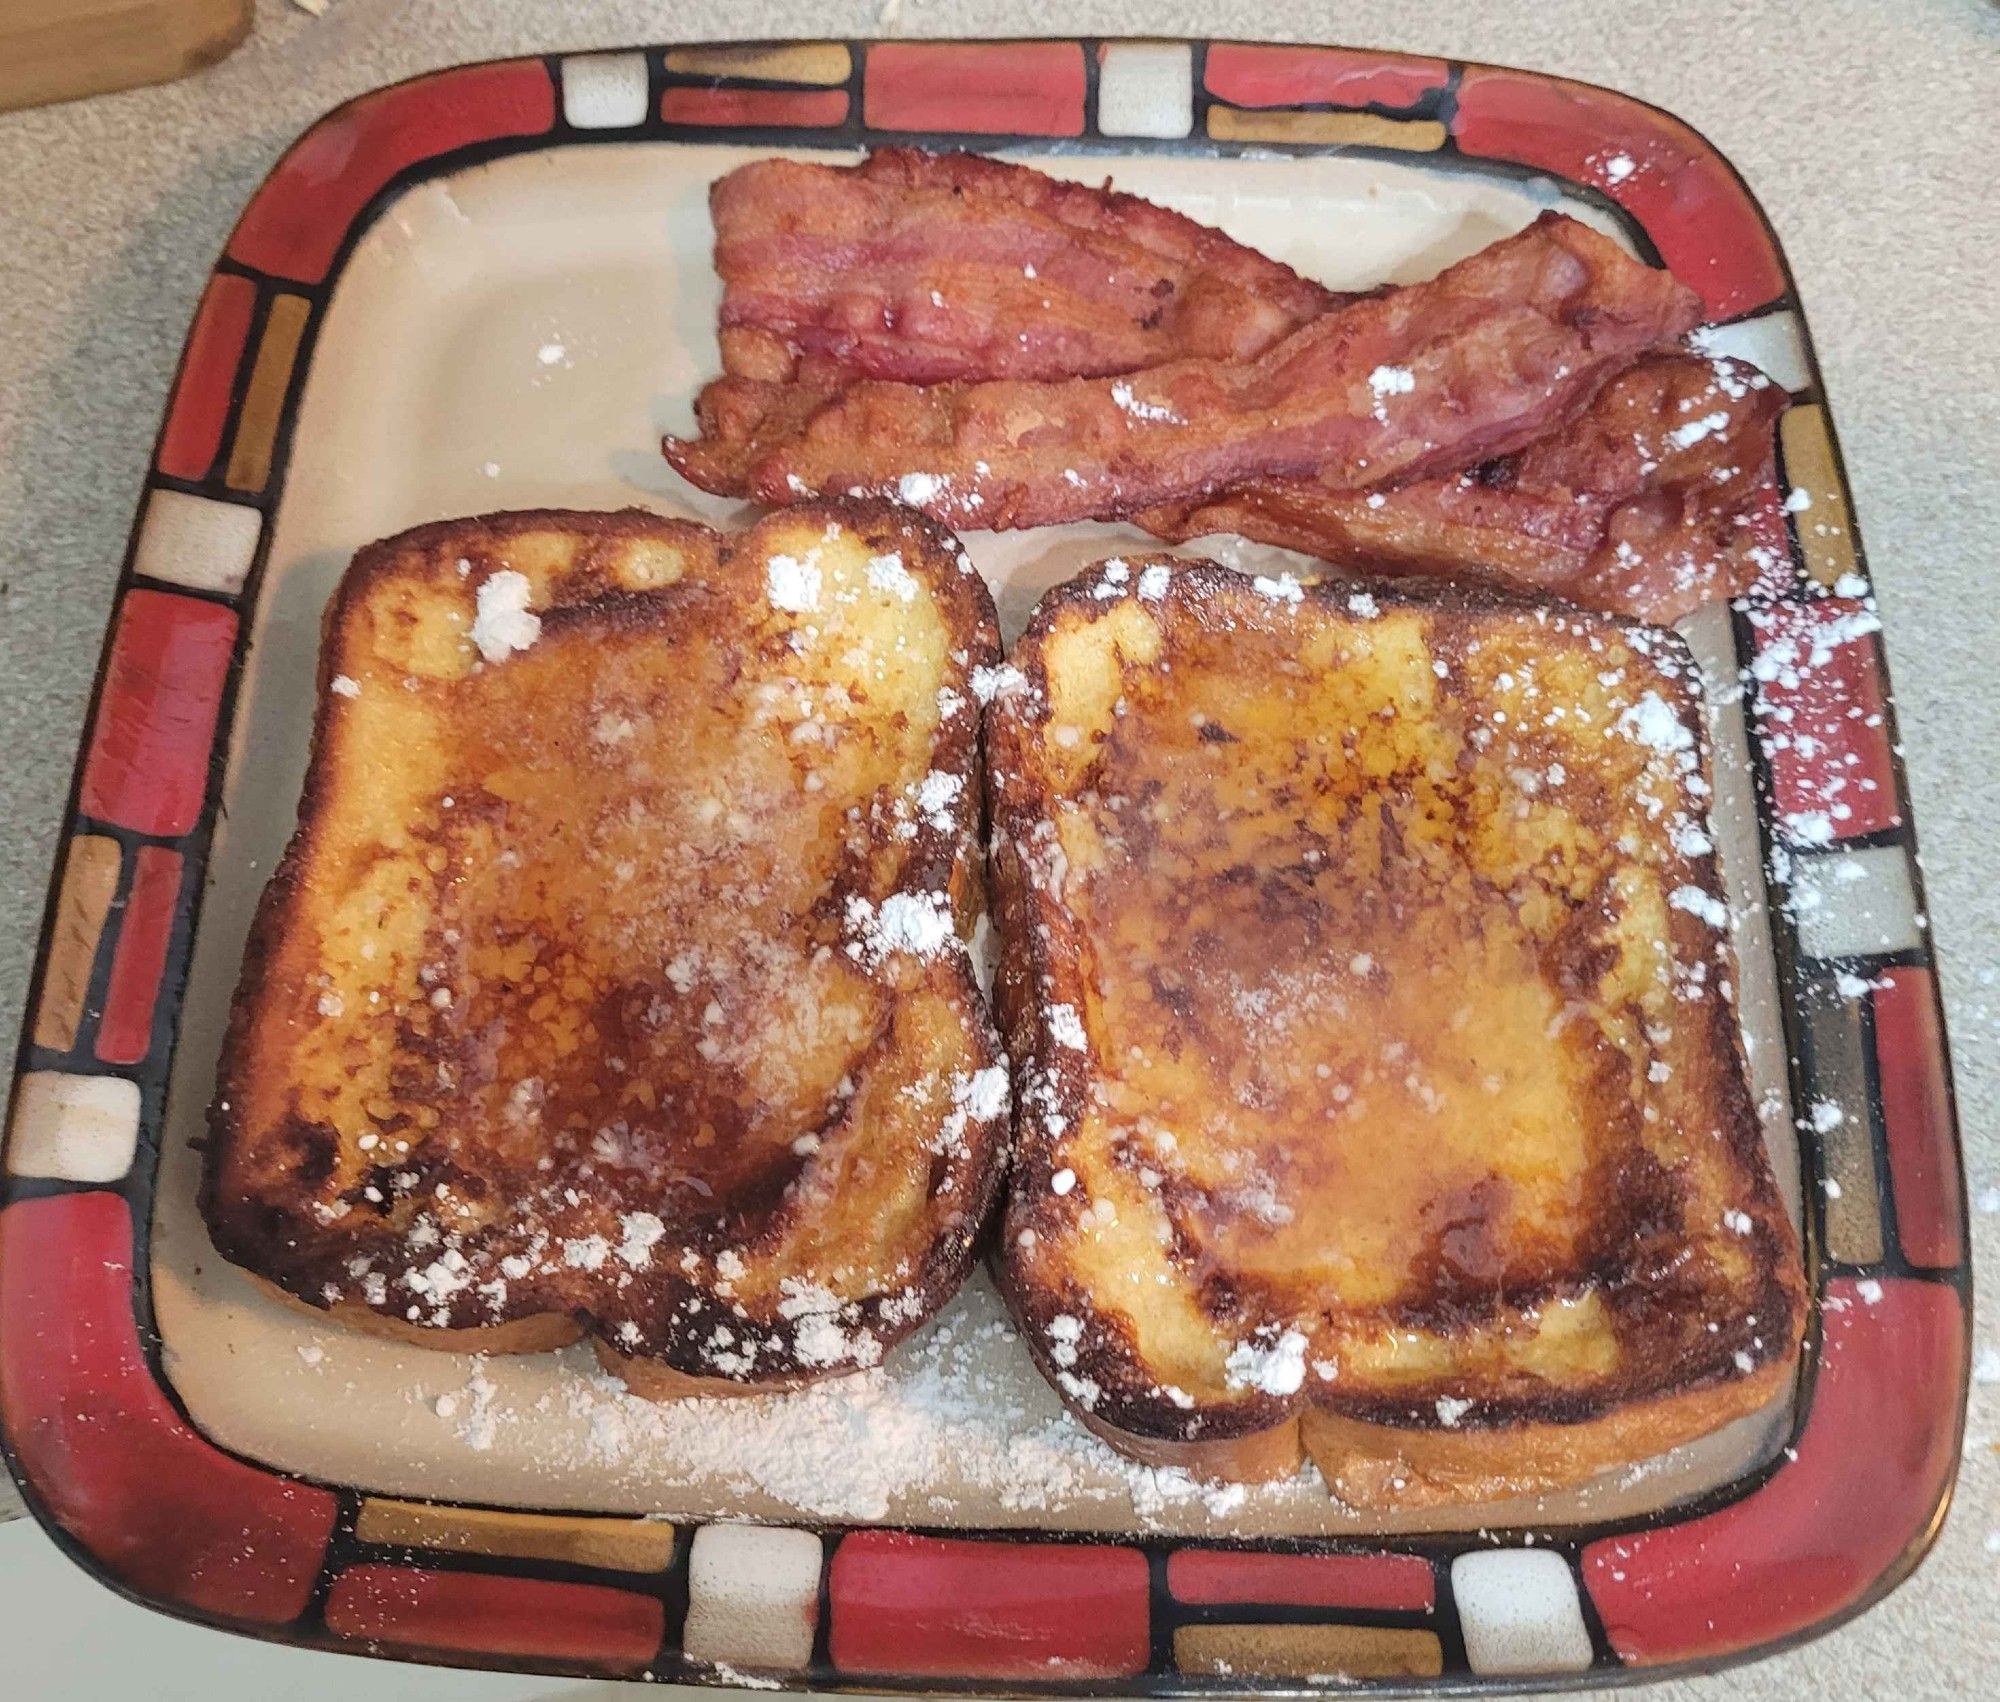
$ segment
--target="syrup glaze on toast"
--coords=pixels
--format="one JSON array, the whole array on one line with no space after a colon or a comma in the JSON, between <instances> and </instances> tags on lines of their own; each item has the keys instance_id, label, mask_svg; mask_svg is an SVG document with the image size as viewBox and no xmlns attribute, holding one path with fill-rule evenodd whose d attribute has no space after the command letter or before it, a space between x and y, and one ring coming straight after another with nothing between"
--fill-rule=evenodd
<instances>
[{"instance_id":1,"label":"syrup glaze on toast","mask_svg":"<svg viewBox=\"0 0 2000 1702\"><path fill-rule=\"evenodd\" d=\"M1231 1478L1287 1472L1305 1447L1344 1500L1406 1504L1538 1491L1661 1451L1765 1403L1791 1377L1805 1310L1799 1255L1750 1104L1731 999L1727 916L1707 833L1702 724L1693 661L1672 633L1475 591L1254 579L1210 565L1138 556L1094 569L1044 598L987 719L994 879L1005 947L998 996L1018 1074L1016 1167L999 1256L1003 1286L1043 1370L1087 1423L1138 1456Z\"/></svg>"},{"instance_id":2,"label":"syrup glaze on toast","mask_svg":"<svg viewBox=\"0 0 2000 1702\"><path fill-rule=\"evenodd\" d=\"M903 510L838 501L771 517L737 538L645 514L525 513L430 525L361 551L326 613L318 715L298 830L258 909L226 1043L204 1177L203 1206L220 1251L304 1302L427 1345L539 1347L584 1332L642 1394L793 1382L868 1365L946 1300L964 1274L1003 1163L1007 1073L965 949L980 912L977 673L998 658L991 597L947 534Z\"/></svg>"}]
</instances>

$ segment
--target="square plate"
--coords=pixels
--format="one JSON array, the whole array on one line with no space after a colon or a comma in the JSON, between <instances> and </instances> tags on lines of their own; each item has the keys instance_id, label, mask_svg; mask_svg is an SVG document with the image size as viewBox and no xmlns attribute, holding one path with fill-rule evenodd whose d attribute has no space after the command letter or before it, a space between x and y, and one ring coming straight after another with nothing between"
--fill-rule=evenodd
<instances>
[{"instance_id":1,"label":"square plate","mask_svg":"<svg viewBox=\"0 0 2000 1702\"><path fill-rule=\"evenodd\" d=\"M1957 1458L1968 1359L1964 1203L1937 992L1873 606L1808 337L1775 241L1734 171L1685 125L1618 94L1519 72L1328 47L1046 41L673 47L462 67L383 90L331 113L295 144L245 211L198 309L136 524L53 892L9 1128L0 1234L0 1426L32 1505L74 1555L108 1581L163 1610L307 1645L530 1669L872 1689L1299 1689L1328 1676L1379 1688L1603 1682L1738 1659L1838 1623L1908 1574L1939 1523ZM1704 346L1750 358L1795 394L1778 434L1784 491L1761 518L1779 564L1750 598L1683 625L1709 677L1720 846L1742 968L1739 1008L1775 1165L1799 1218L1818 1304L1800 1381L1774 1408L1654 1463L1563 1496L1405 1519L1354 1516L1309 1483L1219 1492L1123 1464L1066 1418L1023 1356L983 1278L883 1369L774 1401L660 1409L618 1393L574 1355L481 1360L402 1349L282 1311L214 1255L194 1208L197 1137L251 905L287 836L310 729L319 610L355 546L422 520L501 507L625 504L726 519L657 457L716 361L706 185L730 165L783 148L842 158L878 139L1006 151L1062 175L1102 177L1213 223L1336 287L1420 277L1558 205L1675 269L1708 303ZM968 538L1012 636L1042 588L1138 534L1101 525Z\"/></svg>"}]
</instances>

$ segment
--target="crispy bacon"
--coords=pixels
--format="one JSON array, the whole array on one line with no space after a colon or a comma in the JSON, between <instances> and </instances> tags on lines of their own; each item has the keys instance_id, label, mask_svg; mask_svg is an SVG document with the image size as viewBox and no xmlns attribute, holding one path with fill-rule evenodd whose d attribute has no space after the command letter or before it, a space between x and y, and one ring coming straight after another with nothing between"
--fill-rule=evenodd
<instances>
[{"instance_id":1,"label":"crispy bacon","mask_svg":"<svg viewBox=\"0 0 2000 1702\"><path fill-rule=\"evenodd\" d=\"M1549 214L1426 282L1374 295L1321 316L1251 361L1181 360L1116 379L922 386L860 381L783 434L762 429L746 488L757 499L778 505L825 491L895 495L951 526L1004 529L1113 517L1269 476L1310 476L1331 490L1425 478L1516 451L1576 415L1605 381L1641 355L1670 344L1699 320L1698 298L1668 275L1636 262L1607 237L1558 214ZM667 455L681 465L679 445L668 439Z\"/></svg>"},{"instance_id":2,"label":"crispy bacon","mask_svg":"<svg viewBox=\"0 0 2000 1702\"><path fill-rule=\"evenodd\" d=\"M892 148L847 168L783 160L758 161L725 175L711 189L716 268L724 283L721 338L725 374L754 381L827 380L828 391L858 377L916 383L1010 378L1049 380L1127 372L1181 358L1247 359L1345 299L1218 232L1139 198L979 156Z\"/></svg>"},{"instance_id":3,"label":"crispy bacon","mask_svg":"<svg viewBox=\"0 0 2000 1702\"><path fill-rule=\"evenodd\" d=\"M729 375L706 384L695 400L698 435L687 438L666 437L662 448L671 466L693 485L712 494L739 497L747 495L751 471L763 457L802 432L811 417L840 393L841 382L779 382Z\"/></svg>"},{"instance_id":4,"label":"crispy bacon","mask_svg":"<svg viewBox=\"0 0 2000 1702\"><path fill-rule=\"evenodd\" d=\"M1310 480L1260 480L1202 503L1142 512L1138 523L1172 542L1229 532L1368 572L1440 574L1562 596L1577 603L1666 623L1705 603L1743 593L1757 576L1756 541L1744 518L1772 466L1772 424L1788 402L1784 392L1747 364L1672 353L1643 361L1609 383L1577 420L1519 453L1466 472L1371 493L1332 489Z\"/></svg>"}]
</instances>

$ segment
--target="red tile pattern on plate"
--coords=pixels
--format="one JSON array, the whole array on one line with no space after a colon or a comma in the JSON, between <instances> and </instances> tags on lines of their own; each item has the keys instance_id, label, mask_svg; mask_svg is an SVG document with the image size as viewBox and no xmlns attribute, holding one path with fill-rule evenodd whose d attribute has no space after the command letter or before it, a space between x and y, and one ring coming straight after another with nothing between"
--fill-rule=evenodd
<instances>
[{"instance_id":1,"label":"red tile pattern on plate","mask_svg":"<svg viewBox=\"0 0 2000 1702\"><path fill-rule=\"evenodd\" d=\"M235 1461L198 1436L173 1410L141 1354L133 1308L133 1240L129 1208L113 1193L93 1190L22 1199L0 1211L0 1413L20 1466L55 1521L126 1587L143 1596L198 1612L266 1624L287 1623L304 1610L336 1515L333 1495Z\"/></svg>"},{"instance_id":2,"label":"red tile pattern on plate","mask_svg":"<svg viewBox=\"0 0 2000 1702\"><path fill-rule=\"evenodd\" d=\"M1801 835L1795 824L1823 817L1833 839L1850 839L1896 825L1900 821L1892 755L1880 681L1875 617L1853 598L1819 598L1803 603L1784 602L1752 610L1750 616L1755 652L1753 718L1766 755L1775 806L1782 821L1793 825L1792 837L1812 842L1825 834L1816 824Z\"/></svg>"},{"instance_id":3,"label":"red tile pattern on plate","mask_svg":"<svg viewBox=\"0 0 2000 1702\"><path fill-rule=\"evenodd\" d=\"M325 1607L325 1624L337 1637L414 1649L467 1651L484 1656L551 1660L604 1671L631 1672L649 1665L658 1649L664 1624L664 1606L658 1598L604 1586L481 1573L433 1571L405 1566L366 1564L347 1568L332 1584Z\"/></svg>"},{"instance_id":4,"label":"red tile pattern on plate","mask_svg":"<svg viewBox=\"0 0 2000 1702\"><path fill-rule=\"evenodd\" d=\"M199 599L148 589L128 591L119 611L80 790L80 807L87 815L150 835L171 836L187 833L198 819L205 791L217 714L237 631L237 615L230 609Z\"/></svg>"},{"instance_id":5,"label":"red tile pattern on plate","mask_svg":"<svg viewBox=\"0 0 2000 1702\"><path fill-rule=\"evenodd\" d=\"M1400 111L1417 105L1425 95L1446 85L1449 66L1442 60L1370 53L1341 49L1243 43L1211 44L1206 57L1206 87L1215 97L1242 107L1321 105L1352 109L1374 106Z\"/></svg>"},{"instance_id":6,"label":"red tile pattern on plate","mask_svg":"<svg viewBox=\"0 0 2000 1702\"><path fill-rule=\"evenodd\" d=\"M1383 1554L1295 1555L1184 1547L1170 1555L1167 1564L1168 1589L1180 1601L1192 1604L1257 1603L1392 1610L1429 1611L1435 1603L1435 1581L1430 1563L1416 1556Z\"/></svg>"},{"instance_id":7,"label":"red tile pattern on plate","mask_svg":"<svg viewBox=\"0 0 2000 1702\"><path fill-rule=\"evenodd\" d=\"M221 444L234 383L255 305L256 289L252 280L232 274L214 274L204 292L188 336L181 369L163 426L157 463L159 471L172 477L198 481L208 475Z\"/></svg>"},{"instance_id":8,"label":"red tile pattern on plate","mask_svg":"<svg viewBox=\"0 0 2000 1702\"><path fill-rule=\"evenodd\" d=\"M1142 1672L1149 1658L1148 1568L1144 1555L1135 1549L1093 1544L1070 1545L939 1539L885 1531L850 1534L836 1548L829 1575L832 1662L844 1672L1003 1679L1071 1680Z\"/></svg>"},{"instance_id":9,"label":"red tile pattern on plate","mask_svg":"<svg viewBox=\"0 0 2000 1702\"><path fill-rule=\"evenodd\" d=\"M154 1012L165 963L174 913L181 885L182 859L179 853L159 846L143 846L137 853L133 880L114 953L96 1045L97 1058L109 1063L132 1065L145 1058L150 1046Z\"/></svg>"},{"instance_id":10,"label":"red tile pattern on plate","mask_svg":"<svg viewBox=\"0 0 2000 1702\"><path fill-rule=\"evenodd\" d=\"M1960 1179L1934 975L1928 968L1889 968L1872 996L1880 1088L1899 1240L1906 1260L1917 1265L1950 1266L1961 1260Z\"/></svg>"},{"instance_id":11,"label":"red tile pattern on plate","mask_svg":"<svg viewBox=\"0 0 2000 1702\"><path fill-rule=\"evenodd\" d=\"M537 60L517 60L450 70L359 97L323 118L295 143L264 182L237 223L227 251L234 260L276 276L312 284L324 277L357 214L400 172L423 161L482 141L542 134L554 124L556 95L547 67Z\"/></svg>"},{"instance_id":12,"label":"red tile pattern on plate","mask_svg":"<svg viewBox=\"0 0 2000 1702\"><path fill-rule=\"evenodd\" d=\"M1884 1277L1872 1305L1864 1296L1876 1287L1841 1278L1828 1284L1823 1352L1812 1409L1793 1460L1744 1500L1709 1516L1590 1544L1582 1554L1582 1573L1613 1648L1629 1662L1644 1664L1719 1656L1787 1636L1852 1608L1928 1529L1953 1468L1955 1417L1965 1397L1964 1323L1958 1295L1940 1283Z\"/></svg>"},{"instance_id":13,"label":"red tile pattern on plate","mask_svg":"<svg viewBox=\"0 0 2000 1702\"><path fill-rule=\"evenodd\" d=\"M845 122L850 101L846 89L803 91L677 86L663 90L661 115L665 122L717 126L827 127Z\"/></svg>"},{"instance_id":14,"label":"red tile pattern on plate","mask_svg":"<svg viewBox=\"0 0 2000 1702\"><path fill-rule=\"evenodd\" d=\"M1473 67L1461 77L1452 132L1463 153L1531 165L1604 190L1637 218L1674 274L1701 294L1713 319L1730 318L1762 306L1784 292L1783 264L1756 204L1728 164L1704 139L1677 119L1613 91L1521 72Z\"/></svg>"},{"instance_id":15,"label":"red tile pattern on plate","mask_svg":"<svg viewBox=\"0 0 2000 1702\"><path fill-rule=\"evenodd\" d=\"M1077 135L1084 129L1085 63L1080 42L1009 42L1005 43L879 43L868 48L864 84L864 114L867 125L874 129L992 134Z\"/></svg>"}]
</instances>

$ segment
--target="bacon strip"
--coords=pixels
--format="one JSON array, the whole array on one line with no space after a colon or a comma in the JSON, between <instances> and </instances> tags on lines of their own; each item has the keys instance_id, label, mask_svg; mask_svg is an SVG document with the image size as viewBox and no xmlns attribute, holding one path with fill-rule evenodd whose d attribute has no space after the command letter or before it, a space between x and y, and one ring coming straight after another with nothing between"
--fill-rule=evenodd
<instances>
[{"instance_id":1,"label":"bacon strip","mask_svg":"<svg viewBox=\"0 0 2000 1702\"><path fill-rule=\"evenodd\" d=\"M695 413L699 431L693 438L663 438L663 451L671 466L694 486L717 496L746 497L752 471L762 459L802 432L814 414L833 400L844 386L838 380L782 382L727 375L706 385L696 398Z\"/></svg>"},{"instance_id":2,"label":"bacon strip","mask_svg":"<svg viewBox=\"0 0 2000 1702\"><path fill-rule=\"evenodd\" d=\"M724 372L731 377L769 382L805 379L832 391L859 377L913 383L998 379L1052 380L1127 372L1181 358L1247 359L1346 299L1192 220L1130 195L1050 178L1035 170L978 156L891 148L848 168L772 159L741 167L718 180L711 192L716 268L724 283L721 330Z\"/></svg>"},{"instance_id":3,"label":"bacon strip","mask_svg":"<svg viewBox=\"0 0 2000 1702\"><path fill-rule=\"evenodd\" d=\"M1114 517L1268 476L1312 476L1332 490L1419 479L1514 452L1576 415L1608 377L1689 330L1700 317L1697 297L1670 277L1634 261L1607 237L1554 213L1425 282L1363 299L1318 318L1251 361L1179 360L1125 378L932 386L859 382L829 402L755 458L746 483L752 497L778 505L823 492L869 492L897 497L949 525L1001 529ZM680 444L667 439L666 454L680 466Z\"/></svg>"},{"instance_id":4,"label":"bacon strip","mask_svg":"<svg viewBox=\"0 0 2000 1702\"><path fill-rule=\"evenodd\" d=\"M1368 572L1439 574L1561 596L1575 602L1665 624L1706 603L1742 594L1758 576L1757 543L1744 517L1773 468L1772 425L1789 401L1784 392L1747 364L1676 354L1647 359L1611 381L1570 426L1513 456L1454 475L1367 494L1334 489L1309 480L1261 480L1202 503L1146 511L1136 518L1147 530L1175 542L1230 532Z\"/></svg>"}]
</instances>

